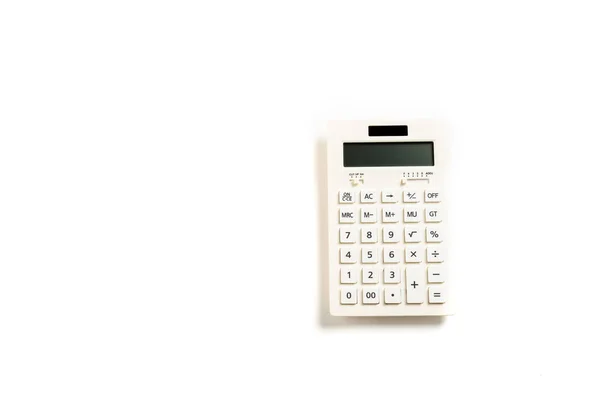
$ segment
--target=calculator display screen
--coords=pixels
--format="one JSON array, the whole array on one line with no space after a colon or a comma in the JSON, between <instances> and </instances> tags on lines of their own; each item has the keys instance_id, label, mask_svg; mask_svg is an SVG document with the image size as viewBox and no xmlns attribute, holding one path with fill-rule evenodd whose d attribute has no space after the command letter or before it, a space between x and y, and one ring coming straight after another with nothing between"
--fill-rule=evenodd
<instances>
[{"instance_id":1,"label":"calculator display screen","mask_svg":"<svg viewBox=\"0 0 600 400\"><path fill-rule=\"evenodd\" d=\"M409 166L434 166L434 149L433 142L368 142L366 143L343 143L343 159L344 167L370 167Z\"/></svg>"}]
</instances>

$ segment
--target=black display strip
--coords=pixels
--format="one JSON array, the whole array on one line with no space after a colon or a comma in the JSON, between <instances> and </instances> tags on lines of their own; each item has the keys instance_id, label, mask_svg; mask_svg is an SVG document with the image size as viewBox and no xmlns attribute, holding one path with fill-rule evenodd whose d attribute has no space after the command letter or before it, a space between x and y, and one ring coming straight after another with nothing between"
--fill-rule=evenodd
<instances>
[{"instance_id":1,"label":"black display strip","mask_svg":"<svg viewBox=\"0 0 600 400\"><path fill-rule=\"evenodd\" d=\"M434 142L351 142L349 143L343 143L343 163L344 167L396 167L419 166L434 166Z\"/></svg>"},{"instance_id":2,"label":"black display strip","mask_svg":"<svg viewBox=\"0 0 600 400\"><path fill-rule=\"evenodd\" d=\"M378 125L376 126L368 126L368 135L377 137L388 136L408 136L408 125Z\"/></svg>"}]
</instances>

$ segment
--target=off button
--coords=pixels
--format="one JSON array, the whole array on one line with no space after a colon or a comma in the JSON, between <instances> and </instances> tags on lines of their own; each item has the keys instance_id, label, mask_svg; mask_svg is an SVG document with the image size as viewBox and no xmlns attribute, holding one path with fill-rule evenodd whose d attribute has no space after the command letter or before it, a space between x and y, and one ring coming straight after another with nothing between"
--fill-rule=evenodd
<instances>
[{"instance_id":1,"label":"off button","mask_svg":"<svg viewBox=\"0 0 600 400\"><path fill-rule=\"evenodd\" d=\"M436 203L441 201L441 196L439 191L435 190L426 190L425 193L425 202L432 203Z\"/></svg>"}]
</instances>

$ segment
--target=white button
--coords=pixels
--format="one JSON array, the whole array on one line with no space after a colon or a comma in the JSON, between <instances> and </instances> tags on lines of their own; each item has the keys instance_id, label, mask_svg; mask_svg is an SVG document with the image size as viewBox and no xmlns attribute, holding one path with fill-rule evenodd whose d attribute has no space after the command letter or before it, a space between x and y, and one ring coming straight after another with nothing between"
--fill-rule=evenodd
<instances>
[{"instance_id":1,"label":"white button","mask_svg":"<svg viewBox=\"0 0 600 400\"><path fill-rule=\"evenodd\" d=\"M358 273L356 270L349 268L341 268L340 271L340 282L343 284L350 284L357 283L358 279Z\"/></svg>"},{"instance_id":2,"label":"white button","mask_svg":"<svg viewBox=\"0 0 600 400\"><path fill-rule=\"evenodd\" d=\"M363 268L362 273L362 282L365 284L374 284L379 282L379 273L378 269L370 267L368 268Z\"/></svg>"},{"instance_id":3,"label":"white button","mask_svg":"<svg viewBox=\"0 0 600 400\"><path fill-rule=\"evenodd\" d=\"M382 210L382 222L387 223L394 223L399 222L401 212L402 212L400 207L391 206L389 207L383 207Z\"/></svg>"},{"instance_id":4,"label":"white button","mask_svg":"<svg viewBox=\"0 0 600 400\"><path fill-rule=\"evenodd\" d=\"M428 269L428 282L431 283L441 283L445 282L446 276L446 272L444 267L438 266L429 266Z\"/></svg>"},{"instance_id":5,"label":"white button","mask_svg":"<svg viewBox=\"0 0 600 400\"><path fill-rule=\"evenodd\" d=\"M362 249L362 263L368 264L369 263L377 263L377 252L375 248L369 247L365 247L363 248Z\"/></svg>"},{"instance_id":6,"label":"white button","mask_svg":"<svg viewBox=\"0 0 600 400\"><path fill-rule=\"evenodd\" d=\"M357 238L357 233L356 229L352 228L340 228L339 233L339 239L340 243L355 243Z\"/></svg>"},{"instance_id":7,"label":"white button","mask_svg":"<svg viewBox=\"0 0 600 400\"><path fill-rule=\"evenodd\" d=\"M403 193L403 199L404 203L416 203L420 201L420 196L417 191L409 190L405 190Z\"/></svg>"},{"instance_id":8,"label":"white button","mask_svg":"<svg viewBox=\"0 0 600 400\"><path fill-rule=\"evenodd\" d=\"M444 261L444 254L441 248L437 247L427 247L427 262L430 263L439 263Z\"/></svg>"},{"instance_id":9,"label":"white button","mask_svg":"<svg viewBox=\"0 0 600 400\"><path fill-rule=\"evenodd\" d=\"M363 304L379 304L380 301L379 298L380 297L378 288L367 288L363 289L363 301L362 299Z\"/></svg>"},{"instance_id":10,"label":"white button","mask_svg":"<svg viewBox=\"0 0 600 400\"><path fill-rule=\"evenodd\" d=\"M373 203L377 202L377 198L376 191L368 190L364 190L362 191L361 192L361 202L364 203Z\"/></svg>"},{"instance_id":11,"label":"white button","mask_svg":"<svg viewBox=\"0 0 600 400\"><path fill-rule=\"evenodd\" d=\"M377 243L378 239L378 230L375 228L362 228L361 231L361 242L364 243Z\"/></svg>"},{"instance_id":12,"label":"white button","mask_svg":"<svg viewBox=\"0 0 600 400\"><path fill-rule=\"evenodd\" d=\"M440 222L442 221L441 210L437 208L426 208L425 211L425 221L428 222Z\"/></svg>"},{"instance_id":13,"label":"white button","mask_svg":"<svg viewBox=\"0 0 600 400\"><path fill-rule=\"evenodd\" d=\"M401 276L400 269L397 267L388 267L384 268L384 283L400 283L401 281Z\"/></svg>"},{"instance_id":14,"label":"white button","mask_svg":"<svg viewBox=\"0 0 600 400\"><path fill-rule=\"evenodd\" d=\"M383 229L383 239L382 239L384 243L396 243L400 241L401 239L400 229L394 226L384 226Z\"/></svg>"},{"instance_id":15,"label":"white button","mask_svg":"<svg viewBox=\"0 0 600 400\"><path fill-rule=\"evenodd\" d=\"M345 190L339 192L339 203L344 204L350 204L355 202L355 192L353 191L349 191Z\"/></svg>"},{"instance_id":16,"label":"white button","mask_svg":"<svg viewBox=\"0 0 600 400\"><path fill-rule=\"evenodd\" d=\"M436 285L436 286L429 287L429 303L435 304L439 304L447 302L446 301L446 289L445 287L440 285Z\"/></svg>"},{"instance_id":17,"label":"white button","mask_svg":"<svg viewBox=\"0 0 600 400\"><path fill-rule=\"evenodd\" d=\"M364 207L362 208L361 209L361 223L373 223L377 222L377 209L373 207Z\"/></svg>"},{"instance_id":18,"label":"white button","mask_svg":"<svg viewBox=\"0 0 600 400\"><path fill-rule=\"evenodd\" d=\"M341 304L357 304L357 289L355 288L342 288L340 292L340 296Z\"/></svg>"},{"instance_id":19,"label":"white button","mask_svg":"<svg viewBox=\"0 0 600 400\"><path fill-rule=\"evenodd\" d=\"M396 203L398 202L398 198L397 191L393 190L383 190L381 195L381 199L382 203Z\"/></svg>"},{"instance_id":20,"label":"white button","mask_svg":"<svg viewBox=\"0 0 600 400\"><path fill-rule=\"evenodd\" d=\"M413 304L422 304L425 300L425 268L421 267L406 267L406 303Z\"/></svg>"},{"instance_id":21,"label":"white button","mask_svg":"<svg viewBox=\"0 0 600 400\"><path fill-rule=\"evenodd\" d=\"M356 214L355 209L351 208L340 208L339 213L339 222L342 223L355 223L356 219Z\"/></svg>"},{"instance_id":22,"label":"white button","mask_svg":"<svg viewBox=\"0 0 600 400\"><path fill-rule=\"evenodd\" d=\"M352 248L347 247L349 248L340 248L340 263L345 264L352 263L356 263L358 259L358 251Z\"/></svg>"},{"instance_id":23,"label":"white button","mask_svg":"<svg viewBox=\"0 0 600 400\"><path fill-rule=\"evenodd\" d=\"M386 263L399 263L401 260L401 251L399 248L393 247L384 247L383 252L383 262Z\"/></svg>"},{"instance_id":24,"label":"white button","mask_svg":"<svg viewBox=\"0 0 600 400\"><path fill-rule=\"evenodd\" d=\"M421 218L421 210L416 208L405 208L404 211L404 222L409 223L420 222Z\"/></svg>"},{"instance_id":25,"label":"white button","mask_svg":"<svg viewBox=\"0 0 600 400\"><path fill-rule=\"evenodd\" d=\"M400 304L402 300L402 297L401 288L397 286L395 287L386 287L384 290L384 300L385 304Z\"/></svg>"},{"instance_id":26,"label":"white button","mask_svg":"<svg viewBox=\"0 0 600 400\"><path fill-rule=\"evenodd\" d=\"M409 226L404 228L404 241L407 243L418 243L422 241L423 239L423 228L421 227L411 227Z\"/></svg>"},{"instance_id":27,"label":"white button","mask_svg":"<svg viewBox=\"0 0 600 400\"><path fill-rule=\"evenodd\" d=\"M434 203L440 202L441 201L441 197L439 191L435 190L425 190L425 202Z\"/></svg>"},{"instance_id":28,"label":"white button","mask_svg":"<svg viewBox=\"0 0 600 400\"><path fill-rule=\"evenodd\" d=\"M430 243L439 243L443 241L443 236L441 230L436 226L427 226L426 229L427 233L426 234L426 241Z\"/></svg>"},{"instance_id":29,"label":"white button","mask_svg":"<svg viewBox=\"0 0 600 400\"><path fill-rule=\"evenodd\" d=\"M423 250L422 248L414 247L406 247L405 250L405 262L408 263L418 263L422 262L423 258Z\"/></svg>"}]
</instances>

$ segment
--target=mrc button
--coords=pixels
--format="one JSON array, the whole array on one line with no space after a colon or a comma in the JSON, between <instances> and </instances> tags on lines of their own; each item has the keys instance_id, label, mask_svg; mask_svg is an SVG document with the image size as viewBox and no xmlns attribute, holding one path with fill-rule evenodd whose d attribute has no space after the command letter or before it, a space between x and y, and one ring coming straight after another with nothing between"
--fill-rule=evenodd
<instances>
[{"instance_id":1,"label":"mrc button","mask_svg":"<svg viewBox=\"0 0 600 400\"><path fill-rule=\"evenodd\" d=\"M426 190L425 193L425 202L435 203L436 202L440 202L441 200L440 192L436 190Z\"/></svg>"}]
</instances>

